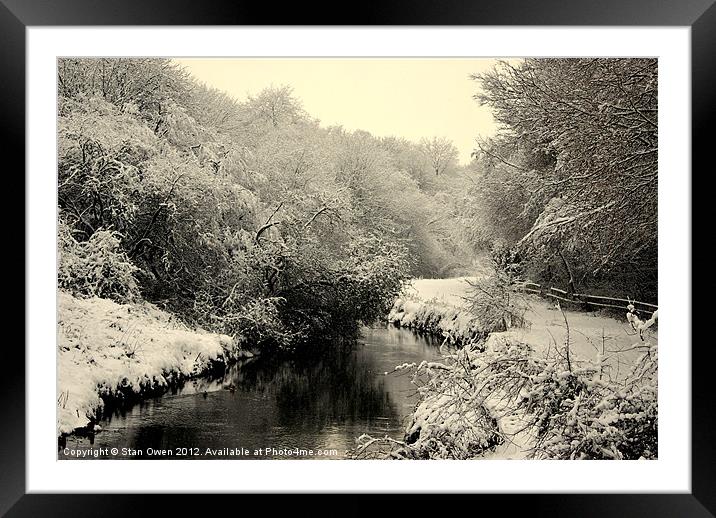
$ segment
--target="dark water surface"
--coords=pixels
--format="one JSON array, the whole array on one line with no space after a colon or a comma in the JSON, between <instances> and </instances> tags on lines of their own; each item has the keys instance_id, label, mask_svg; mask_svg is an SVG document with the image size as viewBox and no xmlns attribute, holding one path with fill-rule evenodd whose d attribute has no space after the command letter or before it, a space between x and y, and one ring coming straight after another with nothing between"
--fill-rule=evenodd
<instances>
[{"instance_id":1,"label":"dark water surface","mask_svg":"<svg viewBox=\"0 0 716 518\"><path fill-rule=\"evenodd\" d=\"M399 364L433 359L439 356L438 345L405 329L387 327L365 329L359 343L350 348L336 348L319 360L280 360L257 357L232 367L223 378L214 380L202 379L189 381L177 393L151 399L106 417L99 423L102 429L93 438L69 437L65 448L79 450L92 450L98 458L131 458L154 459L181 458L212 459L250 459L343 458L347 449L354 447L356 438L365 433L375 436L403 437L405 419L415 404L415 390L407 373L384 374ZM59 451L59 458L77 458L65 449Z\"/></svg>"}]
</instances>

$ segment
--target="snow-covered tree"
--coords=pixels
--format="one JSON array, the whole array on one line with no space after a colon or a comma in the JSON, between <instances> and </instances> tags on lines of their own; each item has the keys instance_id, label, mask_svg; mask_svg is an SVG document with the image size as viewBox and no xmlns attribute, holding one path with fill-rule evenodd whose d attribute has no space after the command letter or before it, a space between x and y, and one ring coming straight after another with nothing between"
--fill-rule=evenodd
<instances>
[{"instance_id":1,"label":"snow-covered tree","mask_svg":"<svg viewBox=\"0 0 716 518\"><path fill-rule=\"evenodd\" d=\"M580 59L527 59L518 64L502 63L493 70L475 77L482 87L476 99L492 108L496 119L503 126L500 134L490 142L481 144L479 153L487 167L505 169L525 185L513 211L531 214L532 226L518 241L520 247L542 264L549 263L551 257L571 265L578 282L602 277L637 287L653 297L656 285L658 152L657 109L657 59ZM532 206L544 212L536 219Z\"/></svg>"}]
</instances>

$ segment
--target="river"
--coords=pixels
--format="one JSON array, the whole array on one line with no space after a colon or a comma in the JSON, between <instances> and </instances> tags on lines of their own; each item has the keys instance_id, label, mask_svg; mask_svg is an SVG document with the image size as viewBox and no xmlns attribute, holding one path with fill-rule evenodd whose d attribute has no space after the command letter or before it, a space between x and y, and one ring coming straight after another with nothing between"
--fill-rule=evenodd
<instances>
[{"instance_id":1,"label":"river","mask_svg":"<svg viewBox=\"0 0 716 518\"><path fill-rule=\"evenodd\" d=\"M438 343L417 335L410 330L388 327L365 328L357 344L349 348L336 347L319 360L252 358L234 366L220 379L197 379L188 382L174 393L147 400L128 408L114 411L100 421L101 430L91 438L70 436L65 448L98 450L102 458L140 458L144 459L197 458L241 459L344 458L346 450L354 447L356 438L365 433L402 439L406 420L416 401L415 389L407 372L389 373L398 364L434 359L439 356ZM57 458L76 458L61 448ZM114 448L118 453L106 454Z\"/></svg>"}]
</instances>

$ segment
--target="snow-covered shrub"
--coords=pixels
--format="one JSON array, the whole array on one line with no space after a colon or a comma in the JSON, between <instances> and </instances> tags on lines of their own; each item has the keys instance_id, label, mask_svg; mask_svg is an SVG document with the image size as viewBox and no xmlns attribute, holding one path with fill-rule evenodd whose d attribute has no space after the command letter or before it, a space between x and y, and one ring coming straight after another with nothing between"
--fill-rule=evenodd
<instances>
[{"instance_id":1,"label":"snow-covered shrub","mask_svg":"<svg viewBox=\"0 0 716 518\"><path fill-rule=\"evenodd\" d=\"M258 348L271 347L280 349L285 351L292 350L298 341L305 337L305 329L294 327L287 327L281 319L280 308L285 303L285 299L275 297L251 300L242 305L236 307L234 311L219 315L214 315L213 319L220 324L220 327L233 336L241 343L248 344Z\"/></svg>"},{"instance_id":2,"label":"snow-covered shrub","mask_svg":"<svg viewBox=\"0 0 716 518\"><path fill-rule=\"evenodd\" d=\"M498 242L493 243L490 252L491 259L493 264L496 269L509 275L513 278L516 278L522 275L523 271L523 266L521 262L521 257L517 249L509 247L501 240L496 241Z\"/></svg>"},{"instance_id":3,"label":"snow-covered shrub","mask_svg":"<svg viewBox=\"0 0 716 518\"><path fill-rule=\"evenodd\" d=\"M406 455L411 458L443 458L466 459L473 458L503 442L496 420L471 380L467 379L463 374L469 366L473 352L472 345L468 344L465 348L447 357L445 363L423 362L415 368L414 379L419 386L418 391L423 397L417 406L405 435Z\"/></svg>"},{"instance_id":4,"label":"snow-covered shrub","mask_svg":"<svg viewBox=\"0 0 716 518\"><path fill-rule=\"evenodd\" d=\"M326 337L355 338L360 330L360 323L369 324L385 317L395 299L399 294L408 271L409 264L406 247L376 235L361 234L354 234L349 241L342 243L331 250L326 243L313 236L306 236L293 240L282 264L282 285L277 287L285 301L279 305L281 318L287 328L298 330L308 330L307 337L314 338L300 345L302 350L311 349Z\"/></svg>"},{"instance_id":5,"label":"snow-covered shrub","mask_svg":"<svg viewBox=\"0 0 716 518\"><path fill-rule=\"evenodd\" d=\"M59 245L58 287L68 291L77 297L97 297L111 299L121 303L135 300L140 293L134 275L137 269L130 261L120 245L120 239L117 233L109 230L99 230L93 234L88 241L79 242L74 238L68 226L61 220L58 233Z\"/></svg>"},{"instance_id":6,"label":"snow-covered shrub","mask_svg":"<svg viewBox=\"0 0 716 518\"><path fill-rule=\"evenodd\" d=\"M657 385L658 351L656 345L648 342L633 345L631 349L643 351L633 363L624 379L611 379L604 367L606 359L600 353L595 361L586 361L570 358L568 334L563 352L554 356L537 360L538 372L530 377L527 391L523 393L516 410L525 412L538 432L532 455L536 458L577 459L649 459L657 457L658 420L658 394ZM657 317L655 312L647 326L629 311L627 318L632 325L644 330L652 325ZM607 354L618 355L618 350Z\"/></svg>"},{"instance_id":7,"label":"snow-covered shrub","mask_svg":"<svg viewBox=\"0 0 716 518\"><path fill-rule=\"evenodd\" d=\"M508 340L493 341L483 355L476 355L471 365L473 381L480 389L480 396L488 402L499 401L502 415L518 416L523 425L532 429L534 441L529 447L528 456L535 458L564 459L631 459L656 457L657 431L657 346L644 346L645 352L635 364L626 379L618 381L609 379L602 367L603 358L599 357L593 362L571 357L569 350L569 336L567 336L564 347L544 356L538 355L530 346Z\"/></svg>"},{"instance_id":8,"label":"snow-covered shrub","mask_svg":"<svg viewBox=\"0 0 716 518\"><path fill-rule=\"evenodd\" d=\"M526 325L525 315L527 308L526 300L519 294L514 292L512 285L515 279L511 272L496 266L494 275L479 279L466 281L470 286L470 290L465 298L469 305L470 312L478 318L482 324L483 328L493 331L503 331L515 327L522 327Z\"/></svg>"},{"instance_id":9,"label":"snow-covered shrub","mask_svg":"<svg viewBox=\"0 0 716 518\"><path fill-rule=\"evenodd\" d=\"M627 306L628 311L626 315L627 320L634 331L638 333L641 339L644 340L644 332L652 326L656 325L658 318L658 310L654 311L649 319L642 321L637 314L635 310L636 308L632 303Z\"/></svg>"},{"instance_id":10,"label":"snow-covered shrub","mask_svg":"<svg viewBox=\"0 0 716 518\"><path fill-rule=\"evenodd\" d=\"M480 385L480 378L473 377L471 366L476 355L480 354L481 349L479 341L468 343L461 349L445 356L441 362L430 362L424 361L419 364L404 364L396 367L396 371L412 371L412 381L416 385L420 398L406 431L404 441L398 441L388 438L375 438L365 435L360 437L357 446L350 454L354 458L441 459L467 459L474 458L502 443L504 439L499 430L497 421L485 401Z\"/></svg>"},{"instance_id":11,"label":"snow-covered shrub","mask_svg":"<svg viewBox=\"0 0 716 518\"><path fill-rule=\"evenodd\" d=\"M611 379L605 366L608 359L599 354L594 362L570 355L569 333L562 345L539 354L530 345L517 341L508 334L493 334L486 342L476 341L443 357L441 361L401 365L396 370L411 370L420 398L402 442L387 438L361 437L352 455L356 458L441 458L462 459L479 457L504 442L519 444L522 456L539 459L652 459L657 457L658 420L657 381L657 345L641 342L631 348L643 351L625 378Z\"/></svg>"},{"instance_id":12,"label":"snow-covered shrub","mask_svg":"<svg viewBox=\"0 0 716 518\"><path fill-rule=\"evenodd\" d=\"M655 346L651 346L638 361L623 384L599 378L599 371L593 367L569 371L555 362L548 362L529 384L529 390L517 406L529 414L538 431L538 438L533 451L534 458L569 459L623 459L656 458L658 430L657 421L658 407L656 377L657 354Z\"/></svg>"}]
</instances>

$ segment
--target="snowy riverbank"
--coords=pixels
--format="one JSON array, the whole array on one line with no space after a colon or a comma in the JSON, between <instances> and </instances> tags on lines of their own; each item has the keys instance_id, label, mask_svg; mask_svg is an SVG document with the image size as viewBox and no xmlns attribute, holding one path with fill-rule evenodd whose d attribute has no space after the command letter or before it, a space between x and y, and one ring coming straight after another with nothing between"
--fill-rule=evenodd
<instances>
[{"instance_id":1,"label":"snowy riverbank","mask_svg":"<svg viewBox=\"0 0 716 518\"><path fill-rule=\"evenodd\" d=\"M103 397L115 398L136 397L163 392L179 380L201 375L217 365L251 353L239 350L231 337L188 328L171 315L148 303L120 304L101 298L80 299L61 291L58 298L58 372L57 435L72 432L90 425L103 405Z\"/></svg>"},{"instance_id":2,"label":"snowy riverbank","mask_svg":"<svg viewBox=\"0 0 716 518\"><path fill-rule=\"evenodd\" d=\"M560 309L554 304L536 296L526 295L521 297L525 308L525 326L511 328L506 331L499 331L499 340L507 338L529 344L538 352L543 352L557 344L563 344L568 334L565 317L569 325L570 350L576 356L591 360L595 359L603 347L612 351L620 351L619 358L622 367L640 355L640 351L632 347L640 340L625 318L619 319L598 311L586 312L564 308ZM446 279L414 279L401 296L395 301L388 318L391 323L423 332L431 333L448 338L448 342L460 344L478 334L489 334L493 330L485 329L476 317L470 314L464 299L469 293L468 279L476 278L459 277ZM658 343L658 332L655 327L644 332L645 342Z\"/></svg>"},{"instance_id":3,"label":"snowy riverbank","mask_svg":"<svg viewBox=\"0 0 716 518\"><path fill-rule=\"evenodd\" d=\"M387 318L392 324L441 337L452 345L461 346L471 340L484 338L494 330L486 327L478 318L466 310L464 297L467 295L469 286L466 277L445 279L415 279L404 291L401 297L396 300Z\"/></svg>"},{"instance_id":4,"label":"snowy riverbank","mask_svg":"<svg viewBox=\"0 0 716 518\"><path fill-rule=\"evenodd\" d=\"M465 278L414 280L395 303L388 317L391 323L423 332L436 334L463 348L449 353L450 360L420 364L416 370L428 376L429 382L421 381L423 396L406 431L406 439L419 454L443 458L441 451L433 451L433 444L438 436L438 443L452 436L451 455L461 452L456 458L473 458L476 454L482 458L519 459L527 456L536 438L536 429L528 424L528 416L522 411L513 411L508 403L516 396L506 397L503 390L486 394L476 391L472 402L467 403L466 396L453 379L471 375L454 365L464 366L484 372L491 360L505 361L506 355L520 353L521 361L532 362L536 365L549 364L548 358L563 354L567 341L572 366L579 376L596 367L600 383L622 383L633 367L645 354L656 355L659 331L654 327L642 330L643 340L625 318L620 319L598 312L584 312L567 310L540 298L527 296L519 302L525 307L525 325L497 331L485 329L467 307L464 297L468 294L469 286ZM563 379L569 372L560 372L558 378ZM484 409L484 415L475 413L480 407ZM500 441L492 429L505 439Z\"/></svg>"}]
</instances>

